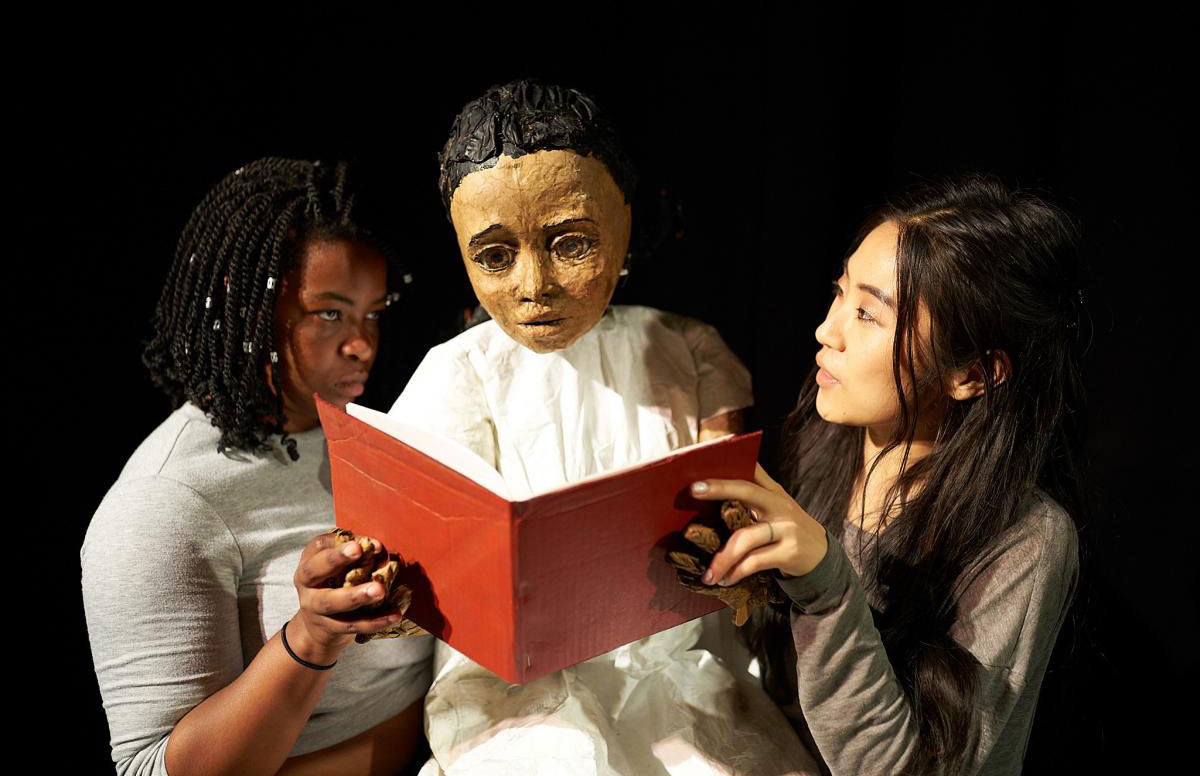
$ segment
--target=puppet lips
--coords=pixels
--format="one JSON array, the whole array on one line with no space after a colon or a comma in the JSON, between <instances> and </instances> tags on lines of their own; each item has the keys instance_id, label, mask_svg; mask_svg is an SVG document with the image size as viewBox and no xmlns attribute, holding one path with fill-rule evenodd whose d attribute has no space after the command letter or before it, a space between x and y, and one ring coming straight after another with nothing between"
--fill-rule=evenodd
<instances>
[{"instance_id":1,"label":"puppet lips","mask_svg":"<svg viewBox=\"0 0 1200 776\"><path fill-rule=\"evenodd\" d=\"M529 321L521 322L521 326L533 328L538 327L552 327L560 324L566 319L561 317L543 317L545 318L534 319Z\"/></svg>"}]
</instances>

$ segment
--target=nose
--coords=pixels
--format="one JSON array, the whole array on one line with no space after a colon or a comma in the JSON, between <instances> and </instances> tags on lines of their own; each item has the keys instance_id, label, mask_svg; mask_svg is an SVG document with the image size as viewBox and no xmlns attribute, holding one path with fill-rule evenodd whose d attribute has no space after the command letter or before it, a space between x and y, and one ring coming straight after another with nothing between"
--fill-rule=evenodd
<instances>
[{"instance_id":1,"label":"nose","mask_svg":"<svg viewBox=\"0 0 1200 776\"><path fill-rule=\"evenodd\" d=\"M825 319L816 329L815 336L819 344L830 349L839 351L843 349L844 343L840 326L837 319L836 312L836 303L830 307Z\"/></svg>"},{"instance_id":2,"label":"nose","mask_svg":"<svg viewBox=\"0 0 1200 776\"><path fill-rule=\"evenodd\" d=\"M535 251L524 251L518 258L515 276L517 296L521 302L533 302L541 300L550 295L555 282L551 269L548 265L550 260L548 254Z\"/></svg>"},{"instance_id":3,"label":"nose","mask_svg":"<svg viewBox=\"0 0 1200 776\"><path fill-rule=\"evenodd\" d=\"M370 362L376 352L377 338L373 332L369 329L367 321L362 321L354 326L350 334L343 342L340 349L343 357L357 361Z\"/></svg>"}]
</instances>

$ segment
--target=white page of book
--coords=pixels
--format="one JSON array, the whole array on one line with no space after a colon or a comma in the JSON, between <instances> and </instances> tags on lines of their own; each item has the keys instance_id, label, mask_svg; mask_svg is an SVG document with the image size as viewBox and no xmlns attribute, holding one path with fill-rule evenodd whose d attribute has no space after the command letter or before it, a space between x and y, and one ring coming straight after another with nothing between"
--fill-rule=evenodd
<instances>
[{"instance_id":1,"label":"white page of book","mask_svg":"<svg viewBox=\"0 0 1200 776\"><path fill-rule=\"evenodd\" d=\"M389 415L354 403L348 403L346 412L353 417L374 427L474 481L505 499L512 501L511 491L501 474L473 451L457 442L438 436L416 426L398 421ZM732 438L725 436L670 451L662 455L616 469L593 474L578 481L561 485L533 495L538 496L570 488L582 482L587 482L634 470L653 462L671 457L698 447L711 445Z\"/></svg>"},{"instance_id":2,"label":"white page of book","mask_svg":"<svg viewBox=\"0 0 1200 776\"><path fill-rule=\"evenodd\" d=\"M403 423L384 413L350 402L346 408L347 414L374 427L474 481L506 500L511 500L509 487L500 473L470 449L454 441L438 436L416 426Z\"/></svg>"}]
</instances>

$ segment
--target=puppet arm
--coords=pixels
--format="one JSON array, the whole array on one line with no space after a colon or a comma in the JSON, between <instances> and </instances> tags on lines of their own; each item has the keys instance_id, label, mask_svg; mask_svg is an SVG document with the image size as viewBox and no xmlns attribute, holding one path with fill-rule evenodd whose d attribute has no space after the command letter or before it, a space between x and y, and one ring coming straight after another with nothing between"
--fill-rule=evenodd
<instances>
[{"instance_id":1,"label":"puppet arm","mask_svg":"<svg viewBox=\"0 0 1200 776\"><path fill-rule=\"evenodd\" d=\"M699 423L699 442L702 442L728 435L742 433L745 429L745 418L743 410L733 410L705 419Z\"/></svg>"}]
</instances>

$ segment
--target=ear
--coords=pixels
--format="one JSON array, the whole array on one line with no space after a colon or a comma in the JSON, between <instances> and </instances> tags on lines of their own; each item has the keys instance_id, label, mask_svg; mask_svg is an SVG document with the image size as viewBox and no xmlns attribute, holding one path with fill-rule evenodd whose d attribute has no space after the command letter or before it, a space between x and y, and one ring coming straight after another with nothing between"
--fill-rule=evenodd
<instances>
[{"instance_id":1,"label":"ear","mask_svg":"<svg viewBox=\"0 0 1200 776\"><path fill-rule=\"evenodd\" d=\"M957 401L961 401L977 397L983 394L985 390L983 375L983 366L979 361L966 369L952 372L948 378L948 387L947 392L950 398ZM992 380L993 386L997 386L1005 382L1011 372L1011 361L1005 352L1001 350L988 351L992 358Z\"/></svg>"}]
</instances>

